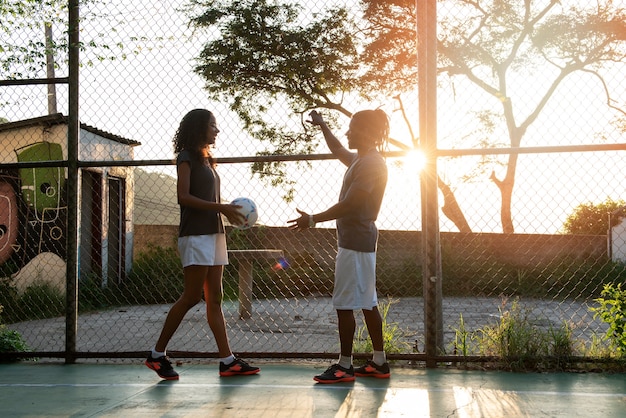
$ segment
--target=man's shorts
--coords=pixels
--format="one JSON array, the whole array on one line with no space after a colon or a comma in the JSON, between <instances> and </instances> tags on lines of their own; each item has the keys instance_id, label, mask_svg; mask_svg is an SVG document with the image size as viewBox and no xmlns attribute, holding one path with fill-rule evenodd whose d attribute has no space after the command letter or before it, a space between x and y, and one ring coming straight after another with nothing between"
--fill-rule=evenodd
<instances>
[{"instance_id":1,"label":"man's shorts","mask_svg":"<svg viewBox=\"0 0 626 418\"><path fill-rule=\"evenodd\" d=\"M336 310L352 310L363 309L370 310L377 305L376 278L376 252L360 252L339 247L336 259L335 272L335 279L333 295L333 305Z\"/></svg>"},{"instance_id":2,"label":"man's shorts","mask_svg":"<svg viewBox=\"0 0 626 418\"><path fill-rule=\"evenodd\" d=\"M228 265L228 257L225 233L218 233L220 234L200 235L178 237L178 248L183 267L194 265L207 266L224 265Z\"/></svg>"}]
</instances>

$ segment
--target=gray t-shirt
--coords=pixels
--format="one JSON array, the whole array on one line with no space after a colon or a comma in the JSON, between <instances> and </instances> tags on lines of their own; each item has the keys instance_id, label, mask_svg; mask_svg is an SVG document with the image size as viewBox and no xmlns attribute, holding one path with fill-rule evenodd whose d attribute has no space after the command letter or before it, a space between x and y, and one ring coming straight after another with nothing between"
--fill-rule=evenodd
<instances>
[{"instance_id":1,"label":"gray t-shirt","mask_svg":"<svg viewBox=\"0 0 626 418\"><path fill-rule=\"evenodd\" d=\"M186 150L182 150L177 157L177 167L183 162L189 162L191 166L190 187L190 194L204 200L217 203L220 203L220 178L216 171L208 165L208 160L204 159L200 160L196 158ZM195 235L205 235L225 232L220 212L211 210L201 210L194 208L184 206L180 206L180 214L179 237Z\"/></svg>"},{"instance_id":2,"label":"gray t-shirt","mask_svg":"<svg viewBox=\"0 0 626 418\"><path fill-rule=\"evenodd\" d=\"M339 247L361 252L376 252L378 230L375 223L382 203L388 176L387 166L383 157L379 152L374 150L359 158L357 154L345 173L341 190L338 201L342 201L351 189L363 190L368 193L366 200L352 213L336 220L338 243Z\"/></svg>"}]
</instances>

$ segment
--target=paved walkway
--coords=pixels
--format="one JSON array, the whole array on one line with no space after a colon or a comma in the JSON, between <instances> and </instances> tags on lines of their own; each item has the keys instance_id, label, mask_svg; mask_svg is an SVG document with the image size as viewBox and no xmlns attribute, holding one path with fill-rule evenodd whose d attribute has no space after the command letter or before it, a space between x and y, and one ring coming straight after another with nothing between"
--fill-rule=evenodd
<instances>
[{"instance_id":1,"label":"paved walkway","mask_svg":"<svg viewBox=\"0 0 626 418\"><path fill-rule=\"evenodd\" d=\"M236 352L280 352L335 353L338 349L336 317L330 298L324 297L268 299L254 301L252 318L240 320L237 302L224 302L224 310L232 346ZM77 351L103 352L144 351L153 346L171 305L150 305L121 307L78 315ZM535 325L544 329L559 329L565 320L573 327L572 339L590 342L594 333L602 336L607 325L594 318L587 305L579 302L562 303L551 301L530 299L520 302L520 308L533 319ZM488 324L493 325L498 322L501 308L510 310L511 300L504 306L501 298L443 298L444 347L450 347L462 314L467 331L479 329ZM397 325L402 340L406 343L405 352L412 352L415 343L419 352L424 350L423 300L419 298L394 298L386 322ZM187 351L210 352L217 350L207 325L204 306L201 302L189 312L168 348L172 351ZM64 318L45 319L9 325L23 336L33 351L64 351L66 326ZM357 321L361 326L361 315L357 314Z\"/></svg>"},{"instance_id":2,"label":"paved walkway","mask_svg":"<svg viewBox=\"0 0 626 418\"><path fill-rule=\"evenodd\" d=\"M537 417L622 417L626 415L626 379L620 374L516 373L392 368L392 379L357 378L356 382L331 385L316 384L311 377L327 367L323 362L307 363L258 363L262 369L259 375L243 377L219 378L216 363L186 364L177 368L182 378L178 381L162 381L151 371L142 365L22 363L0 365L0 416L5 418L16 417L279 417Z\"/></svg>"}]
</instances>

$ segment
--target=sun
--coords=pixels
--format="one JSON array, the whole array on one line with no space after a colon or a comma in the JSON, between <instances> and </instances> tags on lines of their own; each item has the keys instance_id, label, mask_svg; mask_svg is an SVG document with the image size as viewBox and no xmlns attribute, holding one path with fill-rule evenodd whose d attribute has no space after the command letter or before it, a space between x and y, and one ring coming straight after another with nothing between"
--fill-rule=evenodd
<instances>
[{"instance_id":1,"label":"sun","mask_svg":"<svg viewBox=\"0 0 626 418\"><path fill-rule=\"evenodd\" d=\"M394 190L404 195L410 194L419 189L421 171L424 169L426 162L426 156L419 150L410 150L403 156L395 160L389 173L389 179L393 186Z\"/></svg>"},{"instance_id":2,"label":"sun","mask_svg":"<svg viewBox=\"0 0 626 418\"><path fill-rule=\"evenodd\" d=\"M404 170L409 174L419 174L423 169L426 163L426 155L420 150L414 149L409 151L403 159Z\"/></svg>"}]
</instances>

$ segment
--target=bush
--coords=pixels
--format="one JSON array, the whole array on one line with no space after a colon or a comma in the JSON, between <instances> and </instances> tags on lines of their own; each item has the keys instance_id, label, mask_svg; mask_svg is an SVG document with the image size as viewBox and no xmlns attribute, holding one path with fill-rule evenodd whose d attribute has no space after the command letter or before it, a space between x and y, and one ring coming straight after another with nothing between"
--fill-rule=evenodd
<instances>
[{"instance_id":1,"label":"bush","mask_svg":"<svg viewBox=\"0 0 626 418\"><path fill-rule=\"evenodd\" d=\"M23 294L20 295L19 300L22 313L21 317L25 319L40 319L63 316L65 312L65 298L63 293L57 288L45 282L39 282L27 287Z\"/></svg>"},{"instance_id":2,"label":"bush","mask_svg":"<svg viewBox=\"0 0 626 418\"><path fill-rule=\"evenodd\" d=\"M13 352L25 352L30 350L26 343L20 334L16 331L7 329L6 326L0 323L0 353ZM0 313L4 312L4 307L0 304Z\"/></svg>"},{"instance_id":3,"label":"bush","mask_svg":"<svg viewBox=\"0 0 626 418\"><path fill-rule=\"evenodd\" d=\"M150 245L146 251L139 254L128 277L119 287L119 298L129 304L159 304L175 302L182 293L184 286L184 276L181 262L176 250L172 248L163 248L158 246Z\"/></svg>"},{"instance_id":4,"label":"bush","mask_svg":"<svg viewBox=\"0 0 626 418\"><path fill-rule=\"evenodd\" d=\"M0 286L0 303L4 306L5 310L0 317L2 323L11 323L35 319L40 319L60 316L64 314L65 310L65 299L63 293L57 288L45 282L37 282L26 288L24 292L20 294L15 287L11 285L7 282L3 282Z\"/></svg>"},{"instance_id":5,"label":"bush","mask_svg":"<svg viewBox=\"0 0 626 418\"><path fill-rule=\"evenodd\" d=\"M590 309L594 313L594 318L600 317L603 322L607 323L609 327L605 336L605 340L609 341L613 349L615 349L619 357L626 356L626 290L621 290L621 283L615 284L611 283L605 285L600 297L594 300L601 305Z\"/></svg>"},{"instance_id":6,"label":"bush","mask_svg":"<svg viewBox=\"0 0 626 418\"><path fill-rule=\"evenodd\" d=\"M4 353L9 352L26 352L30 350L26 343L20 334L16 331L7 329L5 325L0 325L0 352Z\"/></svg>"}]
</instances>

